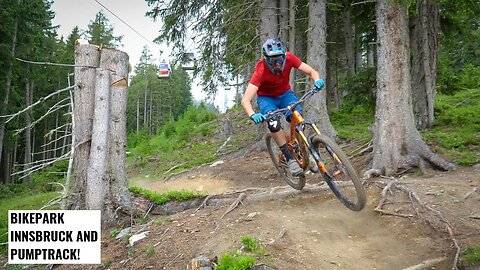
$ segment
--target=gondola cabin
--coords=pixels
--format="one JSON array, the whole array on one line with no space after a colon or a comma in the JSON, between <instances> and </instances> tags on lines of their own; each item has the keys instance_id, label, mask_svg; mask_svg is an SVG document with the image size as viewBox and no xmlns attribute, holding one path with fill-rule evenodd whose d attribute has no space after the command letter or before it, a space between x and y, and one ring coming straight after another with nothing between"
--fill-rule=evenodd
<instances>
[{"instance_id":1,"label":"gondola cabin","mask_svg":"<svg viewBox=\"0 0 480 270\"><path fill-rule=\"evenodd\" d=\"M182 69L187 70L195 70L196 68L196 58L194 53L192 52L184 52L183 54L182 65Z\"/></svg>"},{"instance_id":2,"label":"gondola cabin","mask_svg":"<svg viewBox=\"0 0 480 270\"><path fill-rule=\"evenodd\" d=\"M157 74L158 78L170 78L171 74L171 69L170 64L166 63L160 63L157 70Z\"/></svg>"}]
</instances>

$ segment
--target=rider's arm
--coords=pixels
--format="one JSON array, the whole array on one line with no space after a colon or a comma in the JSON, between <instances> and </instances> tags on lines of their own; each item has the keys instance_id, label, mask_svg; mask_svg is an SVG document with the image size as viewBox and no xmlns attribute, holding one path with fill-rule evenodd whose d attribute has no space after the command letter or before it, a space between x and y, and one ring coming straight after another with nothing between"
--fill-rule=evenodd
<instances>
[{"instance_id":1,"label":"rider's arm","mask_svg":"<svg viewBox=\"0 0 480 270\"><path fill-rule=\"evenodd\" d=\"M320 79L319 74L318 72L309 65L303 62L302 63L298 68L298 69L307 75L309 75L313 81L316 81Z\"/></svg>"},{"instance_id":2,"label":"rider's arm","mask_svg":"<svg viewBox=\"0 0 480 270\"><path fill-rule=\"evenodd\" d=\"M242 99L241 104L244 110L248 117L250 117L255 113L252 107L251 102L251 101L257 92L258 88L258 87L250 83L249 83Z\"/></svg>"}]
</instances>

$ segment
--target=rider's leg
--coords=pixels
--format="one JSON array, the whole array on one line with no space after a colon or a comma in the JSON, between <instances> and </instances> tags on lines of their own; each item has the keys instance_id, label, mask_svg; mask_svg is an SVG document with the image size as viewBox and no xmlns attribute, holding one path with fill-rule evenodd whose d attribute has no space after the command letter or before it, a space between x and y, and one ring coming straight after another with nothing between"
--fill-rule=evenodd
<instances>
[{"instance_id":1,"label":"rider's leg","mask_svg":"<svg viewBox=\"0 0 480 270\"><path fill-rule=\"evenodd\" d=\"M281 96L281 99L280 108L285 108L289 105L297 101L298 101L298 99L295 95L292 90L289 90ZM290 122L291 122L291 113L289 110L285 115L287 121ZM302 114L302 109L301 105L297 105L296 108L297 111L301 114Z\"/></svg>"},{"instance_id":2,"label":"rider's leg","mask_svg":"<svg viewBox=\"0 0 480 270\"><path fill-rule=\"evenodd\" d=\"M302 174L303 172L298 163L294 158L291 152L288 148L285 133L281 128L280 117L275 119L271 119L266 123L271 133L274 140L277 144L285 157L287 163L292 174L292 175L297 176ZM276 98L271 97L259 96L257 99L258 104L262 114L266 114L270 111L272 111L278 108L284 108L280 106L293 98L289 94L285 99L285 94L281 96ZM293 94L293 92L289 91L290 92ZM291 101L291 103L295 101Z\"/></svg>"}]
</instances>

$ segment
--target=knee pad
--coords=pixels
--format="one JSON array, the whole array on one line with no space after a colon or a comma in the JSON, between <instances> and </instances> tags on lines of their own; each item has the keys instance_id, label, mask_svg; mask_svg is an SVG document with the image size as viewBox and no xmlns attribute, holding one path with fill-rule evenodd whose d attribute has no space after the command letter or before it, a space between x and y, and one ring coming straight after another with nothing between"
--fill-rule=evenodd
<instances>
[{"instance_id":1,"label":"knee pad","mask_svg":"<svg viewBox=\"0 0 480 270\"><path fill-rule=\"evenodd\" d=\"M281 127L281 123L279 118L278 117L274 117L267 120L267 124L268 128L272 133L280 131Z\"/></svg>"}]
</instances>

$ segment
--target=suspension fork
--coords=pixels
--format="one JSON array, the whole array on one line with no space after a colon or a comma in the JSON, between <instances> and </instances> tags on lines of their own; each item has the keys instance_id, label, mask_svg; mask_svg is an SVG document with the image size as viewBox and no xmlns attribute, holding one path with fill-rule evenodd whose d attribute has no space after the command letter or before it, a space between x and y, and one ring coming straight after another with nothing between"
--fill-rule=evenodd
<instances>
[{"instance_id":1,"label":"suspension fork","mask_svg":"<svg viewBox=\"0 0 480 270\"><path fill-rule=\"evenodd\" d=\"M313 145L313 142L311 141L312 135L309 140L301 129L296 129L296 131L300 136L307 147L309 153L313 158L315 162L320 169L324 175L329 175L329 173L324 164L319 154L316 150ZM307 123L309 124L307 125L311 125L315 131L319 133L318 130L314 124Z\"/></svg>"}]
</instances>

